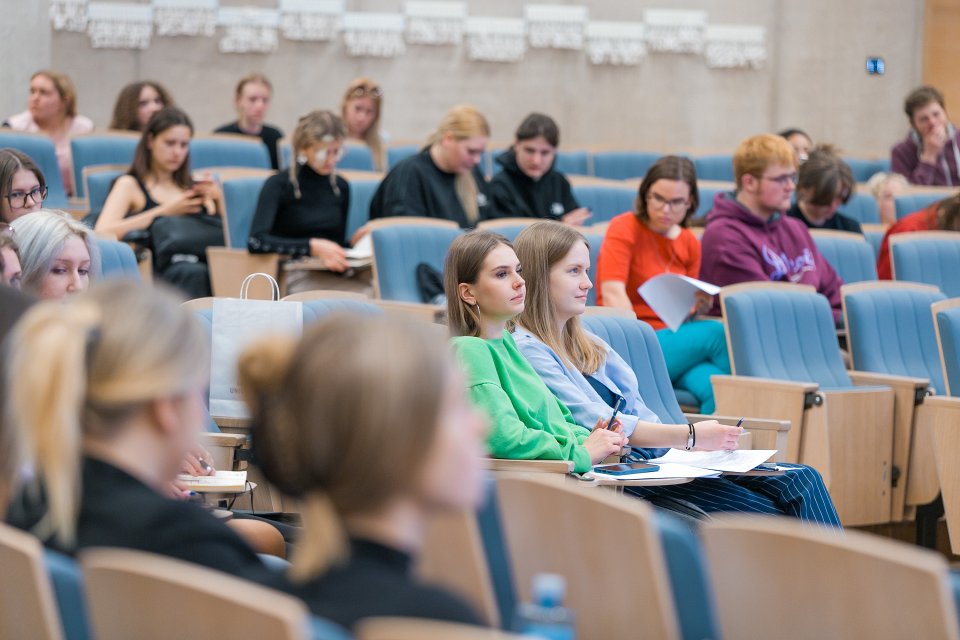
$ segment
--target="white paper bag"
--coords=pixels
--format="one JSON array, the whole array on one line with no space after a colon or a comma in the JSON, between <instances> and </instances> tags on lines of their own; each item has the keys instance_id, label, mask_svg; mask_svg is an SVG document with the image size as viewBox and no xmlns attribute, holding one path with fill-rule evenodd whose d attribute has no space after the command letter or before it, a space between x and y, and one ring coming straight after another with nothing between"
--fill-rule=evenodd
<instances>
[{"instance_id":1,"label":"white paper bag","mask_svg":"<svg viewBox=\"0 0 960 640\"><path fill-rule=\"evenodd\" d=\"M240 392L236 367L239 356L251 342L268 335L284 335L299 336L302 332L302 302L279 301L279 287L275 279L267 274L255 273L246 278L241 287L240 298L218 298L214 300L212 315L212 340L211 359L210 412L212 416L220 417L243 418L249 417L249 412ZM251 280L260 276L268 278L273 286L273 301L247 299L247 289Z\"/></svg>"}]
</instances>

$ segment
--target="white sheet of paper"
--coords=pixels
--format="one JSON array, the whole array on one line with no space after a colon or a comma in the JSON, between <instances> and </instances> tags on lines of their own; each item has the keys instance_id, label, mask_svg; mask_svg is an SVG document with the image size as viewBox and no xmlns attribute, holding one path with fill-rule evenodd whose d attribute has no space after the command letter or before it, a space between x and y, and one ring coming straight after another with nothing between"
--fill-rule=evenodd
<instances>
[{"instance_id":1,"label":"white sheet of paper","mask_svg":"<svg viewBox=\"0 0 960 640\"><path fill-rule=\"evenodd\" d=\"M719 472L708 469L698 468L682 464L668 463L656 463L661 466L657 471L620 475L596 473L596 477L611 480L659 479L714 477L719 476Z\"/></svg>"},{"instance_id":2,"label":"white sheet of paper","mask_svg":"<svg viewBox=\"0 0 960 640\"><path fill-rule=\"evenodd\" d=\"M672 331L676 331L687 318L696 301L696 291L702 291L710 295L715 295L720 291L720 287L683 275L670 273L663 273L648 280L637 290L650 307Z\"/></svg>"},{"instance_id":3,"label":"white sheet of paper","mask_svg":"<svg viewBox=\"0 0 960 640\"><path fill-rule=\"evenodd\" d=\"M372 258L373 254L372 242L372 238L371 234L367 234L357 242L356 246L346 249L345 252L347 258L356 260Z\"/></svg>"},{"instance_id":4,"label":"white sheet of paper","mask_svg":"<svg viewBox=\"0 0 960 640\"><path fill-rule=\"evenodd\" d=\"M698 452L700 451L685 451L671 448L664 456L648 461L656 464L671 463L676 463L688 466L724 472L730 472L741 473L746 472L765 462L775 454L777 450L747 450Z\"/></svg>"}]
</instances>

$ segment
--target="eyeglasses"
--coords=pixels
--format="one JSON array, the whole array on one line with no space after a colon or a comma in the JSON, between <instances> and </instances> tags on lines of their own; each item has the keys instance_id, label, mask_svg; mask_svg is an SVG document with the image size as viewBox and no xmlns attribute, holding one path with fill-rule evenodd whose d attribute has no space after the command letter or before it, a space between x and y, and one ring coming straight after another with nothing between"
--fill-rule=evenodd
<instances>
[{"instance_id":1,"label":"eyeglasses","mask_svg":"<svg viewBox=\"0 0 960 640\"><path fill-rule=\"evenodd\" d=\"M670 200L668 200L657 194L652 192L648 194L648 201L657 209L669 209L672 211L681 211L685 212L687 207L689 206L689 200L685 198L681 198Z\"/></svg>"},{"instance_id":2,"label":"eyeglasses","mask_svg":"<svg viewBox=\"0 0 960 640\"><path fill-rule=\"evenodd\" d=\"M782 187L787 187L788 182L796 185L798 181L798 173L792 173L773 177L761 176L760 180L768 180L777 184Z\"/></svg>"},{"instance_id":3,"label":"eyeglasses","mask_svg":"<svg viewBox=\"0 0 960 640\"><path fill-rule=\"evenodd\" d=\"M362 86L358 86L349 93L350 98L360 98L369 96L376 98L380 98L384 95L382 89L378 86L374 86L369 88Z\"/></svg>"},{"instance_id":4,"label":"eyeglasses","mask_svg":"<svg viewBox=\"0 0 960 640\"><path fill-rule=\"evenodd\" d=\"M27 196L31 199L34 204L41 204L46 197L48 192L47 186L38 186L28 192L22 191L16 191L12 192L6 196L11 208L25 208L27 205Z\"/></svg>"}]
</instances>

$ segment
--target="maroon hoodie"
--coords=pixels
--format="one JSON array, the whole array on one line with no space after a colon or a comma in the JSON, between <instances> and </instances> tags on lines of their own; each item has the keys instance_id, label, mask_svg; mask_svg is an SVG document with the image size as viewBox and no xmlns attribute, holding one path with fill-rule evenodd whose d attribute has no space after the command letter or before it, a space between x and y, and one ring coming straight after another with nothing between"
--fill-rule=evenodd
<instances>
[{"instance_id":1,"label":"maroon hoodie","mask_svg":"<svg viewBox=\"0 0 960 640\"><path fill-rule=\"evenodd\" d=\"M841 318L840 277L821 254L803 222L778 212L765 222L736 200L733 193L721 193L715 196L713 209L708 216L706 229L702 237L702 258L700 278L705 281L720 286L752 281L780 281L812 285L830 301L836 322ZM713 315L719 315L719 299L713 309Z\"/></svg>"}]
</instances>

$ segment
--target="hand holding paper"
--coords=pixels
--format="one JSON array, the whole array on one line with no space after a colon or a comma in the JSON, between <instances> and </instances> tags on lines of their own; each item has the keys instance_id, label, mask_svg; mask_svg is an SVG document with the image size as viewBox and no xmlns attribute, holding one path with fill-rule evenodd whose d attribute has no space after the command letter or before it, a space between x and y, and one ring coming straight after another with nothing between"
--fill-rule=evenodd
<instances>
[{"instance_id":1,"label":"hand holding paper","mask_svg":"<svg viewBox=\"0 0 960 640\"><path fill-rule=\"evenodd\" d=\"M676 331L691 314L691 310L697 308L699 295L713 296L720 292L720 287L683 275L671 273L663 273L648 280L637 290L650 307L672 331Z\"/></svg>"}]
</instances>

